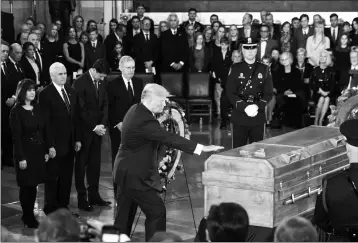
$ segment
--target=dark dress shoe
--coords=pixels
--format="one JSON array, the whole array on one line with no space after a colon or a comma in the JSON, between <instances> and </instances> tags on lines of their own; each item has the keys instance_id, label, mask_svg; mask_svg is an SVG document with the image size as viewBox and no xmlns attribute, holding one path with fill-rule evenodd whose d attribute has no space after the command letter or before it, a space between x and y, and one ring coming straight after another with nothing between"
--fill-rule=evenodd
<instances>
[{"instance_id":1,"label":"dark dress shoe","mask_svg":"<svg viewBox=\"0 0 358 243\"><path fill-rule=\"evenodd\" d=\"M78 207L79 209L84 211L91 212L94 210L94 206L93 208L87 201L85 202L78 203Z\"/></svg>"},{"instance_id":2,"label":"dark dress shoe","mask_svg":"<svg viewBox=\"0 0 358 243\"><path fill-rule=\"evenodd\" d=\"M24 225L24 227L36 229L37 227L38 229L39 223L35 217L34 216L32 217L24 217L24 216L20 219L23 221Z\"/></svg>"},{"instance_id":3,"label":"dark dress shoe","mask_svg":"<svg viewBox=\"0 0 358 243\"><path fill-rule=\"evenodd\" d=\"M112 203L110 201L106 201L101 198L94 200L89 200L90 205L97 206L108 206Z\"/></svg>"}]
</instances>

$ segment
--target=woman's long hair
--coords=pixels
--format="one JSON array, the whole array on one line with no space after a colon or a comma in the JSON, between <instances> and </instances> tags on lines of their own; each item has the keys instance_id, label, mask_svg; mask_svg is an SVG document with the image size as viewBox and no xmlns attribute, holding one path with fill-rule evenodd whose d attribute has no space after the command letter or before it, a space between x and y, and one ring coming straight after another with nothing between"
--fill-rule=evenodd
<instances>
[{"instance_id":1,"label":"woman's long hair","mask_svg":"<svg viewBox=\"0 0 358 243\"><path fill-rule=\"evenodd\" d=\"M320 34L316 32L316 28L318 25L322 25L323 27L322 34L321 32L322 42L321 40L322 44L325 44L325 39L324 28L325 24L324 21L320 20L321 21L317 21L314 25L314 29L313 40L315 44L316 42L317 33L318 34Z\"/></svg>"},{"instance_id":2,"label":"woman's long hair","mask_svg":"<svg viewBox=\"0 0 358 243\"><path fill-rule=\"evenodd\" d=\"M342 33L338 39L336 49L336 51L341 52L350 52L351 46L351 42L350 37L348 33L343 33L343 35ZM347 40L347 46L346 48L342 48L341 45L342 45L341 40L341 38L344 36L346 36Z\"/></svg>"},{"instance_id":3,"label":"woman's long hair","mask_svg":"<svg viewBox=\"0 0 358 243\"><path fill-rule=\"evenodd\" d=\"M291 50L291 30L287 31L289 32L284 32L283 29L285 25L289 25L290 28L291 24L287 21L283 23L281 27L281 39L280 37L281 45L281 50L282 52L286 52Z\"/></svg>"}]
</instances>

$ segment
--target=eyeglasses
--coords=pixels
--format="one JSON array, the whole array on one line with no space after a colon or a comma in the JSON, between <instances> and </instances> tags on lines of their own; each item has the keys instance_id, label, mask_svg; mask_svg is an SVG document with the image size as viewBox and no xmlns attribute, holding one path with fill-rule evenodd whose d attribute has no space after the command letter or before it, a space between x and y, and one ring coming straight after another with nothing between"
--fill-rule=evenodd
<instances>
[{"instance_id":1,"label":"eyeglasses","mask_svg":"<svg viewBox=\"0 0 358 243\"><path fill-rule=\"evenodd\" d=\"M260 32L265 33L269 32L268 31L260 30Z\"/></svg>"}]
</instances>

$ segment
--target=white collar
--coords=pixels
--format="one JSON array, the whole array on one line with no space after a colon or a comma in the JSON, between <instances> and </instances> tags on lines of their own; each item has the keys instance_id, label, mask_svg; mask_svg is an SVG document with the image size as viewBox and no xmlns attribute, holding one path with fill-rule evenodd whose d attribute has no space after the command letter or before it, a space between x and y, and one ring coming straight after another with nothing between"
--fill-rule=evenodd
<instances>
[{"instance_id":1,"label":"white collar","mask_svg":"<svg viewBox=\"0 0 358 243\"><path fill-rule=\"evenodd\" d=\"M268 37L266 38L261 38L262 41L268 41L269 38Z\"/></svg>"},{"instance_id":2,"label":"white collar","mask_svg":"<svg viewBox=\"0 0 358 243\"><path fill-rule=\"evenodd\" d=\"M177 34L178 31L178 28L174 29L170 28L172 29L170 29L173 34L174 34L174 30Z\"/></svg>"},{"instance_id":3,"label":"white collar","mask_svg":"<svg viewBox=\"0 0 358 243\"><path fill-rule=\"evenodd\" d=\"M9 56L9 60L14 64L16 65L16 62L10 57L12 56Z\"/></svg>"},{"instance_id":4,"label":"white collar","mask_svg":"<svg viewBox=\"0 0 358 243\"><path fill-rule=\"evenodd\" d=\"M132 82L131 78L130 80L126 79L122 74L122 78L127 86L128 82L132 83Z\"/></svg>"},{"instance_id":5,"label":"white collar","mask_svg":"<svg viewBox=\"0 0 358 243\"><path fill-rule=\"evenodd\" d=\"M137 30L133 29L133 33L140 33L140 28L138 29Z\"/></svg>"},{"instance_id":6,"label":"white collar","mask_svg":"<svg viewBox=\"0 0 358 243\"><path fill-rule=\"evenodd\" d=\"M150 31L145 32L143 29L142 31L144 35L149 35L150 33Z\"/></svg>"},{"instance_id":7,"label":"white collar","mask_svg":"<svg viewBox=\"0 0 358 243\"><path fill-rule=\"evenodd\" d=\"M354 68L354 70L358 70L358 64L355 66L352 65L351 67L352 71Z\"/></svg>"},{"instance_id":8,"label":"white collar","mask_svg":"<svg viewBox=\"0 0 358 243\"><path fill-rule=\"evenodd\" d=\"M195 25L196 21L194 20L195 21L190 21L189 19L189 24L191 24Z\"/></svg>"},{"instance_id":9,"label":"white collar","mask_svg":"<svg viewBox=\"0 0 358 243\"><path fill-rule=\"evenodd\" d=\"M58 91L58 92L62 92L62 88L65 89L64 86L64 84L62 87L54 82L52 82L55 87Z\"/></svg>"},{"instance_id":10,"label":"white collar","mask_svg":"<svg viewBox=\"0 0 358 243\"><path fill-rule=\"evenodd\" d=\"M331 25L331 29L337 29L338 27L339 26L333 27Z\"/></svg>"},{"instance_id":11,"label":"white collar","mask_svg":"<svg viewBox=\"0 0 358 243\"><path fill-rule=\"evenodd\" d=\"M96 82L95 81L91 73L91 69L88 71L92 80L92 82Z\"/></svg>"},{"instance_id":12,"label":"white collar","mask_svg":"<svg viewBox=\"0 0 358 243\"><path fill-rule=\"evenodd\" d=\"M93 45L94 43L97 47L97 41L99 40L94 40L96 41L91 41L92 47Z\"/></svg>"}]
</instances>

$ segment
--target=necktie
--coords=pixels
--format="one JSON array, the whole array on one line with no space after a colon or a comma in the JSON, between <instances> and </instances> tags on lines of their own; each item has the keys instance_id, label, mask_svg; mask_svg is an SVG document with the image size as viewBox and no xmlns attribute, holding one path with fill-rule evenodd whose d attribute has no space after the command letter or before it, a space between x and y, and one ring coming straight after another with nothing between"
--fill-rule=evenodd
<instances>
[{"instance_id":1,"label":"necktie","mask_svg":"<svg viewBox=\"0 0 358 243\"><path fill-rule=\"evenodd\" d=\"M333 32L333 40L336 41L336 32L334 27Z\"/></svg>"},{"instance_id":2,"label":"necktie","mask_svg":"<svg viewBox=\"0 0 358 243\"><path fill-rule=\"evenodd\" d=\"M261 39L261 42L267 42L267 40L265 40Z\"/></svg>"},{"instance_id":3,"label":"necktie","mask_svg":"<svg viewBox=\"0 0 358 243\"><path fill-rule=\"evenodd\" d=\"M129 99L132 104L133 101L133 90L129 81L128 82L128 91Z\"/></svg>"},{"instance_id":4,"label":"necktie","mask_svg":"<svg viewBox=\"0 0 358 243\"><path fill-rule=\"evenodd\" d=\"M176 30L173 30L174 35L176 35Z\"/></svg>"},{"instance_id":5,"label":"necktie","mask_svg":"<svg viewBox=\"0 0 358 243\"><path fill-rule=\"evenodd\" d=\"M146 41L149 41L149 35L147 34L145 34L146 38Z\"/></svg>"},{"instance_id":6,"label":"necktie","mask_svg":"<svg viewBox=\"0 0 358 243\"><path fill-rule=\"evenodd\" d=\"M62 90L61 88L62 93L65 103L67 109L69 114L71 114L71 108L69 100L67 95L63 87Z\"/></svg>"},{"instance_id":7,"label":"necktie","mask_svg":"<svg viewBox=\"0 0 358 243\"><path fill-rule=\"evenodd\" d=\"M37 50L35 52L35 63L37 64L40 71L41 73L42 69L41 62L40 60L40 56Z\"/></svg>"},{"instance_id":8,"label":"necktie","mask_svg":"<svg viewBox=\"0 0 358 243\"><path fill-rule=\"evenodd\" d=\"M15 64L17 71L21 73L22 75L22 70L18 63L16 62Z\"/></svg>"},{"instance_id":9,"label":"necktie","mask_svg":"<svg viewBox=\"0 0 358 243\"><path fill-rule=\"evenodd\" d=\"M1 63L1 67L5 75L6 77L7 75L7 69L6 64L7 63L3 62Z\"/></svg>"}]
</instances>

